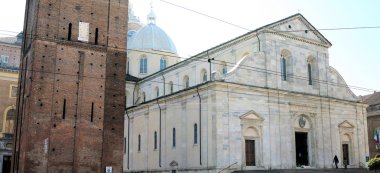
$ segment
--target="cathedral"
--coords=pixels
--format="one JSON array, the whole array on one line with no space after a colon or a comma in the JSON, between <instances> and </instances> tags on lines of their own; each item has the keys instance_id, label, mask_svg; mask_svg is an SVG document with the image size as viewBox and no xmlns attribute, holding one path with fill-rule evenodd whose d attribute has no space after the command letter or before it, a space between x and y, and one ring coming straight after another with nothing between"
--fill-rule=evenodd
<instances>
[{"instance_id":1,"label":"cathedral","mask_svg":"<svg viewBox=\"0 0 380 173\"><path fill-rule=\"evenodd\" d=\"M148 16L148 24L142 24L129 8L129 16L126 89L126 108L124 122L124 143L123 172L157 171L174 172L217 172L221 171L311 168L332 168L332 161L335 155L340 159L340 164L347 163L349 168L360 168L365 167L369 153L368 146L366 107L348 87L344 79L329 63L329 49L332 45L303 15L296 14L264 26L204 51L187 59L181 59L177 54L177 50L169 35L159 27L153 9Z\"/></svg>"}]
</instances>

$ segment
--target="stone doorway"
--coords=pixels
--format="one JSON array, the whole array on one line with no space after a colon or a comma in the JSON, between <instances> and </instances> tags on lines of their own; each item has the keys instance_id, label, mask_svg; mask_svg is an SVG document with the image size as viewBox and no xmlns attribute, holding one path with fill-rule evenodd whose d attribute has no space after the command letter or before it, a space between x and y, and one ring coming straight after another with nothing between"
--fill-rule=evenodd
<instances>
[{"instance_id":1,"label":"stone doorway","mask_svg":"<svg viewBox=\"0 0 380 173\"><path fill-rule=\"evenodd\" d=\"M309 166L309 160L308 143L308 133L306 132L295 132L295 136L296 152L296 166L298 167L305 166Z\"/></svg>"},{"instance_id":2,"label":"stone doorway","mask_svg":"<svg viewBox=\"0 0 380 173\"><path fill-rule=\"evenodd\" d=\"M246 166L256 166L255 149L255 140L245 140L245 148L246 154L245 152L246 158Z\"/></svg>"},{"instance_id":3,"label":"stone doorway","mask_svg":"<svg viewBox=\"0 0 380 173\"><path fill-rule=\"evenodd\" d=\"M349 145L347 144L342 144L343 156L343 164L347 163L345 164L349 165L350 164L349 161Z\"/></svg>"}]
</instances>

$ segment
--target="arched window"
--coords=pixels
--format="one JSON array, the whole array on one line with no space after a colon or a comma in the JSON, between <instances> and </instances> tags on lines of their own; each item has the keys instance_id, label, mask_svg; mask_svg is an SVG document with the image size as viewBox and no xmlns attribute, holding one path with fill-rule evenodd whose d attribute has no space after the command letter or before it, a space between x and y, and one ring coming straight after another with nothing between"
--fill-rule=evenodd
<instances>
[{"instance_id":1,"label":"arched window","mask_svg":"<svg viewBox=\"0 0 380 173\"><path fill-rule=\"evenodd\" d=\"M154 149L157 149L157 131L155 131L154 134Z\"/></svg>"},{"instance_id":2,"label":"arched window","mask_svg":"<svg viewBox=\"0 0 380 173\"><path fill-rule=\"evenodd\" d=\"M286 81L286 60L283 56L281 59L281 79L284 81Z\"/></svg>"},{"instance_id":3,"label":"arched window","mask_svg":"<svg viewBox=\"0 0 380 173\"><path fill-rule=\"evenodd\" d=\"M160 70L162 70L166 68L167 66L167 61L165 57L162 57L160 60Z\"/></svg>"},{"instance_id":4,"label":"arched window","mask_svg":"<svg viewBox=\"0 0 380 173\"><path fill-rule=\"evenodd\" d=\"M16 112L13 106L9 106L9 107L5 109L3 116L4 116L3 119L3 125L2 132L5 133L11 133L9 134L13 133L13 129L16 115Z\"/></svg>"},{"instance_id":5,"label":"arched window","mask_svg":"<svg viewBox=\"0 0 380 173\"><path fill-rule=\"evenodd\" d=\"M289 61L290 63L289 59L290 61L291 53L287 50L285 49L281 51L281 57L280 61L281 69L281 79L284 81L286 81L289 74L292 74L292 72L288 70L292 70L287 68L290 66Z\"/></svg>"},{"instance_id":6,"label":"arched window","mask_svg":"<svg viewBox=\"0 0 380 173\"><path fill-rule=\"evenodd\" d=\"M312 72L311 65L312 64L308 63L308 77L309 85L312 85Z\"/></svg>"},{"instance_id":7,"label":"arched window","mask_svg":"<svg viewBox=\"0 0 380 173\"><path fill-rule=\"evenodd\" d=\"M141 96L142 98L142 102L145 102L146 100L146 95L144 91Z\"/></svg>"},{"instance_id":8,"label":"arched window","mask_svg":"<svg viewBox=\"0 0 380 173\"><path fill-rule=\"evenodd\" d=\"M174 90L173 86L173 82L171 80L169 83L169 93L172 94Z\"/></svg>"},{"instance_id":9,"label":"arched window","mask_svg":"<svg viewBox=\"0 0 380 173\"><path fill-rule=\"evenodd\" d=\"M307 62L307 68L308 74L307 72L308 76L308 84L311 85L312 85L312 72L313 68L312 70L313 61L313 57L309 56L311 57L308 57Z\"/></svg>"},{"instance_id":10,"label":"arched window","mask_svg":"<svg viewBox=\"0 0 380 173\"><path fill-rule=\"evenodd\" d=\"M194 144L197 144L198 142L198 137L196 136L198 136L197 132L198 134L198 130L196 122L194 125Z\"/></svg>"},{"instance_id":11,"label":"arched window","mask_svg":"<svg viewBox=\"0 0 380 173\"><path fill-rule=\"evenodd\" d=\"M141 151L141 135L139 133L138 138L138 151Z\"/></svg>"},{"instance_id":12,"label":"arched window","mask_svg":"<svg viewBox=\"0 0 380 173\"><path fill-rule=\"evenodd\" d=\"M147 59L145 55L143 55L140 60L140 73L144 73L143 74L147 73Z\"/></svg>"},{"instance_id":13,"label":"arched window","mask_svg":"<svg viewBox=\"0 0 380 173\"><path fill-rule=\"evenodd\" d=\"M185 89L188 88L189 88L189 77L186 75L183 80L183 85Z\"/></svg>"},{"instance_id":14,"label":"arched window","mask_svg":"<svg viewBox=\"0 0 380 173\"><path fill-rule=\"evenodd\" d=\"M202 82L207 82L207 72L204 68L201 72L201 76Z\"/></svg>"},{"instance_id":15,"label":"arched window","mask_svg":"<svg viewBox=\"0 0 380 173\"><path fill-rule=\"evenodd\" d=\"M176 130L177 129L173 128L172 135L173 136L172 139L173 140L172 143L172 147L175 147L176 145Z\"/></svg>"},{"instance_id":16,"label":"arched window","mask_svg":"<svg viewBox=\"0 0 380 173\"><path fill-rule=\"evenodd\" d=\"M223 75L226 75L227 73L227 64L225 63L223 63L223 67L222 71Z\"/></svg>"},{"instance_id":17,"label":"arched window","mask_svg":"<svg viewBox=\"0 0 380 173\"><path fill-rule=\"evenodd\" d=\"M159 88L157 87L155 87L155 91L157 99L159 96Z\"/></svg>"}]
</instances>

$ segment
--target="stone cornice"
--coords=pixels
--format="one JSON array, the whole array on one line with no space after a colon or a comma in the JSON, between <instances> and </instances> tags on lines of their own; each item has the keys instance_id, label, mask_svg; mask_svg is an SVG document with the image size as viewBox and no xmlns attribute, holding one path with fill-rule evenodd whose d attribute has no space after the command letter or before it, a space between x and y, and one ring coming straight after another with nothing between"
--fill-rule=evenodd
<instances>
[{"instance_id":1,"label":"stone cornice","mask_svg":"<svg viewBox=\"0 0 380 173\"><path fill-rule=\"evenodd\" d=\"M308 27L308 29L312 31L320 40L320 41L324 43L324 44L319 43L313 40L312 40L294 35L295 34L285 34L288 35L294 39L300 39L299 41L303 40L303 42L306 41L305 43L309 43L312 44L316 43L320 46L324 46L322 47L328 46L325 48L327 48L331 47L331 43L327 42L329 41L325 39L327 38L322 37L324 36L317 31L302 15L299 15L293 18L289 18L286 20L281 21L274 24L267 28L270 30L269 28L273 28L284 24L295 19L299 19L302 23L303 24ZM276 33L283 32L281 31L276 31ZM312 42L309 42L310 41Z\"/></svg>"},{"instance_id":2,"label":"stone cornice","mask_svg":"<svg viewBox=\"0 0 380 173\"><path fill-rule=\"evenodd\" d=\"M323 44L313 40L297 36L293 34L285 34L285 32L277 31L273 30L269 30L269 29L265 31L262 32L267 33L268 33L280 36L291 39L305 43L311 44L313 45L320 46L325 48L329 48L330 46L326 44Z\"/></svg>"},{"instance_id":3,"label":"stone cornice","mask_svg":"<svg viewBox=\"0 0 380 173\"><path fill-rule=\"evenodd\" d=\"M310 105L312 104L303 104L289 103L291 113L292 111L295 112L300 112L309 113L313 113L317 112L317 107L315 106Z\"/></svg>"}]
</instances>

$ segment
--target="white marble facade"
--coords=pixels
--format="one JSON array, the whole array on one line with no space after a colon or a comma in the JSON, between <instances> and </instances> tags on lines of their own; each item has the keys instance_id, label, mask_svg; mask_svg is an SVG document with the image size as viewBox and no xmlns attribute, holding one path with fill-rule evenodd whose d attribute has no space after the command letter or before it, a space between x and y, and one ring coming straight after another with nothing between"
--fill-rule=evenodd
<instances>
[{"instance_id":1,"label":"white marble facade","mask_svg":"<svg viewBox=\"0 0 380 173\"><path fill-rule=\"evenodd\" d=\"M159 73L155 73L141 79L137 82L127 81L127 109L125 117L125 139L124 172L149 171L186 171L217 172L229 166L225 171L251 169L291 169L297 167L297 157L300 157L296 145L296 133L301 132L307 136L303 153L307 161L304 166L314 168L331 168L334 155L343 160L343 147L347 147L349 166L357 168L365 166L368 153L366 108L350 90L343 79L335 69L329 66L329 56L328 49L331 45L302 15L296 14L243 35L169 67ZM254 154L246 151L247 141L254 141ZM281 58L286 58L286 80L282 75ZM214 58L211 62L211 68L207 58ZM311 73L307 72L310 63ZM175 144L172 142L175 135Z\"/></svg>"}]
</instances>

